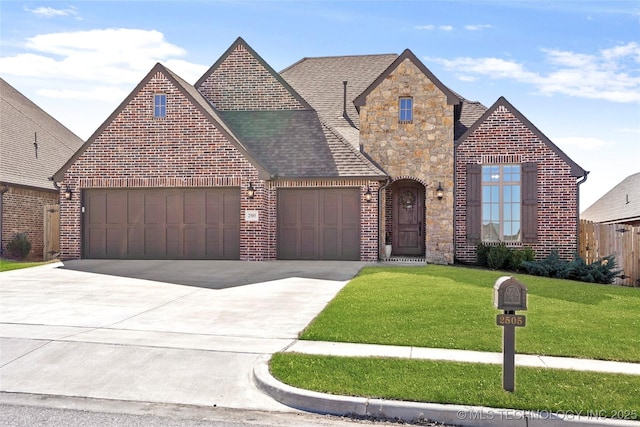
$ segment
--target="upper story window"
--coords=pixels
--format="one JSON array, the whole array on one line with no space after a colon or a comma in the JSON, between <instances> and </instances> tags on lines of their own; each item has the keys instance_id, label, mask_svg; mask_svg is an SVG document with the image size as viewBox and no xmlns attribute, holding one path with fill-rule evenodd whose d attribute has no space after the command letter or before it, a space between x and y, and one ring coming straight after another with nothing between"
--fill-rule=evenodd
<instances>
[{"instance_id":1,"label":"upper story window","mask_svg":"<svg viewBox=\"0 0 640 427\"><path fill-rule=\"evenodd\" d=\"M154 118L162 118L166 117L167 109L166 111L167 103L167 99L166 94L154 94Z\"/></svg>"},{"instance_id":2,"label":"upper story window","mask_svg":"<svg viewBox=\"0 0 640 427\"><path fill-rule=\"evenodd\" d=\"M521 238L521 165L482 165L482 241L520 242Z\"/></svg>"},{"instance_id":3,"label":"upper story window","mask_svg":"<svg viewBox=\"0 0 640 427\"><path fill-rule=\"evenodd\" d=\"M399 123L411 123L413 120L413 99L410 97L401 97L399 100Z\"/></svg>"}]
</instances>

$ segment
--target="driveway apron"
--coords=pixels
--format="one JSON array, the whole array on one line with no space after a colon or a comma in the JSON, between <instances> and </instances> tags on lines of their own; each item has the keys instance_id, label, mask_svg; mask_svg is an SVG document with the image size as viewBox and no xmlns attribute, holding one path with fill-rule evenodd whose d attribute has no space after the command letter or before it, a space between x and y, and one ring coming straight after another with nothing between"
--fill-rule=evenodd
<instances>
[{"instance_id":1,"label":"driveway apron","mask_svg":"<svg viewBox=\"0 0 640 427\"><path fill-rule=\"evenodd\" d=\"M118 271L118 261L94 262L73 261L63 268L61 263L0 273L0 391L7 392L128 400L267 410L292 411L258 391L251 380L253 367L273 353L288 348L304 328L364 264L343 262L298 263L294 262L235 263L174 261L163 262L161 269L157 261L129 261ZM153 281L138 277L156 275L163 270L175 272L158 278L165 281ZM166 283L179 275L183 284ZM100 274L91 270L113 273Z\"/></svg>"}]
</instances>

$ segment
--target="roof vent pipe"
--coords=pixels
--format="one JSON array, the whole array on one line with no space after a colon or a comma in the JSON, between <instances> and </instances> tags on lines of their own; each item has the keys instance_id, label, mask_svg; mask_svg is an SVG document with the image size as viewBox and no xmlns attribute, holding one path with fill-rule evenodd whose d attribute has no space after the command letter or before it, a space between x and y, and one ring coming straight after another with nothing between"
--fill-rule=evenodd
<instances>
[{"instance_id":1,"label":"roof vent pipe","mask_svg":"<svg viewBox=\"0 0 640 427\"><path fill-rule=\"evenodd\" d=\"M348 82L346 81L347 80L343 81L344 90L343 91L343 116L346 120L348 118L347 111L347 86Z\"/></svg>"}]
</instances>

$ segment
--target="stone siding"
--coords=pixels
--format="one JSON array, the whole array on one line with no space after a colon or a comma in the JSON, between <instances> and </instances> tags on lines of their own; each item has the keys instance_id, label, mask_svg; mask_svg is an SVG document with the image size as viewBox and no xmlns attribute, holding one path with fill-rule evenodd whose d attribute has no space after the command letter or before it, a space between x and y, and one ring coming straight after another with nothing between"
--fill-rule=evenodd
<instances>
[{"instance_id":1,"label":"stone siding","mask_svg":"<svg viewBox=\"0 0 640 427\"><path fill-rule=\"evenodd\" d=\"M360 120L361 126L360 139L364 152L385 170L394 180L409 179L423 183L425 187L425 255L428 262L441 263L453 263L453 181L454 159L453 132L454 127L453 106L447 104L447 97L409 58L400 63L367 97L366 102L360 109ZM400 124L398 106L400 97L413 97L413 122ZM443 200L438 200L435 193L440 182L445 192ZM387 203L391 203L392 197L386 197Z\"/></svg>"},{"instance_id":2,"label":"stone siding","mask_svg":"<svg viewBox=\"0 0 640 427\"><path fill-rule=\"evenodd\" d=\"M481 164L519 164L529 162L538 162L538 206L537 210L538 238L536 243L509 243L509 246L519 247L526 246L535 249L537 258L544 258L552 249L557 249L564 259L571 259L577 250L577 218L578 214L576 178L571 175L571 170L565 161L504 106L499 106L496 111L456 148L456 178L455 225L456 259L466 262L476 262L476 245L468 242L466 236L466 201L467 197L466 176L466 165L470 163Z\"/></svg>"}]
</instances>

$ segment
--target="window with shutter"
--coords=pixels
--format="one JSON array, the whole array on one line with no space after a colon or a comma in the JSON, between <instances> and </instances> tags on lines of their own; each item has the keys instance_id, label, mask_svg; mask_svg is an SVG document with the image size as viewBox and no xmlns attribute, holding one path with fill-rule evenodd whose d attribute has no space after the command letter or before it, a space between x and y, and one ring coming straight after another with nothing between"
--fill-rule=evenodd
<instances>
[{"instance_id":1,"label":"window with shutter","mask_svg":"<svg viewBox=\"0 0 640 427\"><path fill-rule=\"evenodd\" d=\"M467 242L474 244L478 244L481 240L481 207L481 164L467 164L466 171L467 200L466 207L466 220Z\"/></svg>"},{"instance_id":2,"label":"window with shutter","mask_svg":"<svg viewBox=\"0 0 640 427\"><path fill-rule=\"evenodd\" d=\"M517 164L501 164L499 165L483 165L481 183L482 188L481 201L482 208L481 235L482 241L489 242L522 242L522 209L521 186L522 182L521 165Z\"/></svg>"}]
</instances>

